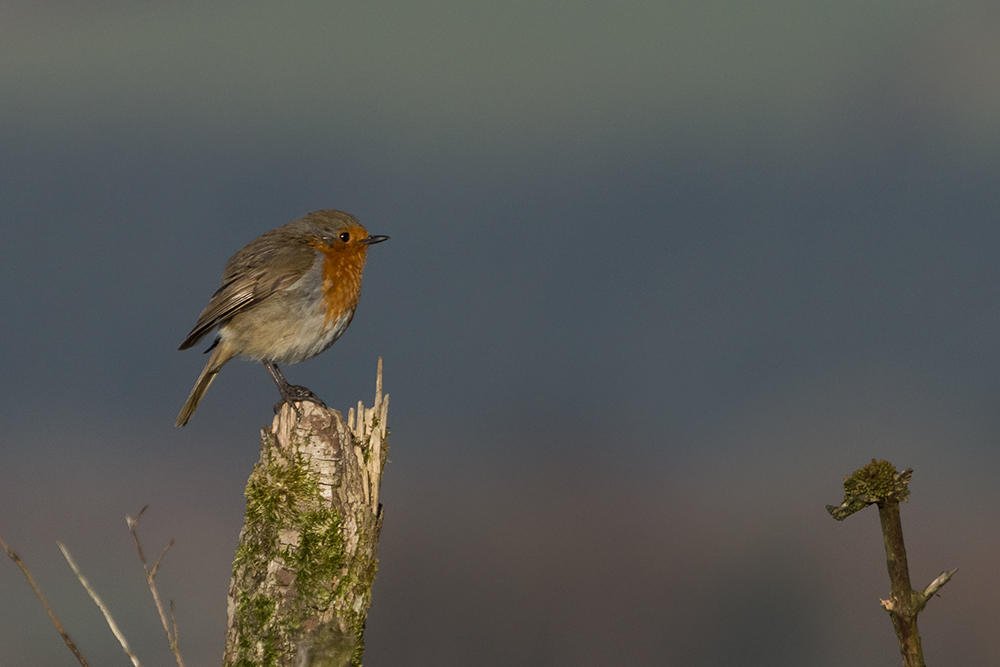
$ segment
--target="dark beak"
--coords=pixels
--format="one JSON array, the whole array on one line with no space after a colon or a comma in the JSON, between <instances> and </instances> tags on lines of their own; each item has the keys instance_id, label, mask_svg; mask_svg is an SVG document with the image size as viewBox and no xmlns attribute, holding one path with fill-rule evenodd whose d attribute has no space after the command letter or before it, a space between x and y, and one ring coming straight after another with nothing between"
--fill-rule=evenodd
<instances>
[{"instance_id":1,"label":"dark beak","mask_svg":"<svg viewBox=\"0 0 1000 667\"><path fill-rule=\"evenodd\" d=\"M390 237L383 235L374 235L360 241L361 244L370 245L380 243L389 239Z\"/></svg>"}]
</instances>

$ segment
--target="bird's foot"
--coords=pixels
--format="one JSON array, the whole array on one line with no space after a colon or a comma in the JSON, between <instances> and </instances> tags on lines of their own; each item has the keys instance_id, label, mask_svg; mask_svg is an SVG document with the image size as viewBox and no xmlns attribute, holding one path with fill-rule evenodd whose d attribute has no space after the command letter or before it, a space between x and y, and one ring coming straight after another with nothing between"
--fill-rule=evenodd
<instances>
[{"instance_id":1,"label":"bird's foot","mask_svg":"<svg viewBox=\"0 0 1000 667\"><path fill-rule=\"evenodd\" d=\"M302 414L296 403L301 402L311 402L323 408L327 407L323 401L314 393L304 386L296 385L285 385L281 390L281 401L274 405L274 411L276 415L279 412L282 406L287 403L296 413L297 417L301 420Z\"/></svg>"}]
</instances>

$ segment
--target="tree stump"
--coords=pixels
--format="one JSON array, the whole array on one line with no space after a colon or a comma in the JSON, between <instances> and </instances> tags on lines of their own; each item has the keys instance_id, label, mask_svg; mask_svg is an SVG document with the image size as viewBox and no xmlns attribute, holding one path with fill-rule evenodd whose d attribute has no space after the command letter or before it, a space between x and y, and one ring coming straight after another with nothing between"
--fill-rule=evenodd
<instances>
[{"instance_id":1,"label":"tree stump","mask_svg":"<svg viewBox=\"0 0 1000 667\"><path fill-rule=\"evenodd\" d=\"M346 422L338 411L307 402L283 406L270 427L261 430L260 459L248 481L246 516L235 557L228 601L228 624L224 662L225 666L329 666L360 665L364 646L363 635L377 563L377 545L383 519L378 490L386 457L388 395L382 396L380 358L374 407L351 409Z\"/></svg>"}]
</instances>

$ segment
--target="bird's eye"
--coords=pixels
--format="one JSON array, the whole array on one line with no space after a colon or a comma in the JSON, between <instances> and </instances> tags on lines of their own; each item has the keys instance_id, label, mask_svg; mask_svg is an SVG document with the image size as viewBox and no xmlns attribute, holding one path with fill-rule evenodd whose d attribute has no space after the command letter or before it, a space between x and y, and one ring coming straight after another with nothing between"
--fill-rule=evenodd
<instances>
[{"instance_id":1,"label":"bird's eye","mask_svg":"<svg viewBox=\"0 0 1000 667\"><path fill-rule=\"evenodd\" d=\"M348 242L350 239L350 234L347 232L344 232L340 233L338 238L343 242Z\"/></svg>"}]
</instances>

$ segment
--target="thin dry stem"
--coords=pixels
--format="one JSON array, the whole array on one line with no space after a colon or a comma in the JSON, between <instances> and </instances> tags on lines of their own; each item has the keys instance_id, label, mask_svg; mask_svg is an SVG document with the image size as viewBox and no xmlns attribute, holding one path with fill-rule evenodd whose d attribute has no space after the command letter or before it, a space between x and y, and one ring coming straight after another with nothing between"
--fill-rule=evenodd
<instances>
[{"instance_id":1,"label":"thin dry stem","mask_svg":"<svg viewBox=\"0 0 1000 667\"><path fill-rule=\"evenodd\" d=\"M57 543L65 558L83 586L102 612L110 628L135 667L141 667L141 664L129 646L127 641L121 632L106 606L81 572L66 548L62 543L58 542Z\"/></svg>"},{"instance_id":2,"label":"thin dry stem","mask_svg":"<svg viewBox=\"0 0 1000 667\"><path fill-rule=\"evenodd\" d=\"M164 558L174 543L172 539L150 571L138 536L137 529L139 520L149 506L145 505L134 519L126 514L126 521L134 540L146 577L156 607L171 650L179 667L186 667L180 651L177 630L176 619L173 613L173 604L171 601L171 619L168 624L167 616L155 583L155 577Z\"/></svg>"},{"instance_id":3,"label":"thin dry stem","mask_svg":"<svg viewBox=\"0 0 1000 667\"><path fill-rule=\"evenodd\" d=\"M12 561L20 568L26 579L53 623L56 629L68 647L83 667L89 667L89 665L75 644L66 632L36 584L30 572L15 552L13 552L0 538L0 545Z\"/></svg>"},{"instance_id":4,"label":"thin dry stem","mask_svg":"<svg viewBox=\"0 0 1000 667\"><path fill-rule=\"evenodd\" d=\"M174 640L175 644L179 644L179 637L173 601L171 599L170 605L170 609L171 623L173 628L173 632ZM176 656L179 662L183 662L179 654L179 648Z\"/></svg>"},{"instance_id":5,"label":"thin dry stem","mask_svg":"<svg viewBox=\"0 0 1000 667\"><path fill-rule=\"evenodd\" d=\"M926 587L922 594L924 605L933 596L937 594L938 590L948 582L958 570L958 567L956 569L942 573Z\"/></svg>"}]
</instances>

